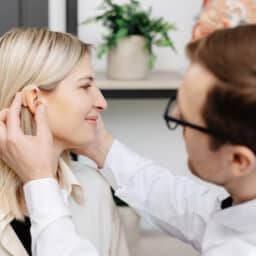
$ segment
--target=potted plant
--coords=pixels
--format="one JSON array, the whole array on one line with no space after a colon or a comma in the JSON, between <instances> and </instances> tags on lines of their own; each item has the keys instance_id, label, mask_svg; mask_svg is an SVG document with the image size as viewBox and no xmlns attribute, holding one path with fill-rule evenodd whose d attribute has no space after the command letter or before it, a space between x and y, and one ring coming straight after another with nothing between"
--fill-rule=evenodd
<instances>
[{"instance_id":1,"label":"potted plant","mask_svg":"<svg viewBox=\"0 0 256 256\"><path fill-rule=\"evenodd\" d=\"M93 22L102 22L104 26L109 29L109 33L103 36L103 42L98 49L98 57L100 57L107 53L108 53L108 57L107 74L109 78L114 79L128 80L131 79L143 79L147 74L149 69L153 68L155 63L156 57L153 50L153 46L168 47L175 51L174 44L168 33L171 31L176 29L175 25L168 22L161 18L156 18L152 17L152 8L145 10L143 10L138 0L131 0L127 3L119 5L110 0L105 0L100 8L103 12L102 14L85 20L82 24L87 24Z\"/></svg>"}]
</instances>

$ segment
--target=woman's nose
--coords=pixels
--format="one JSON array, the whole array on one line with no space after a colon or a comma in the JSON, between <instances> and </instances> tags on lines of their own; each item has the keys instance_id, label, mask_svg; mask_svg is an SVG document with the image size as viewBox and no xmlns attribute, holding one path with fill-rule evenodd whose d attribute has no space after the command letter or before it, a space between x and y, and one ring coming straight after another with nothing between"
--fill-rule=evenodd
<instances>
[{"instance_id":1,"label":"woman's nose","mask_svg":"<svg viewBox=\"0 0 256 256\"><path fill-rule=\"evenodd\" d=\"M104 111L106 110L108 106L107 102L105 98L101 92L98 88L96 88L95 95L95 107L100 111Z\"/></svg>"}]
</instances>

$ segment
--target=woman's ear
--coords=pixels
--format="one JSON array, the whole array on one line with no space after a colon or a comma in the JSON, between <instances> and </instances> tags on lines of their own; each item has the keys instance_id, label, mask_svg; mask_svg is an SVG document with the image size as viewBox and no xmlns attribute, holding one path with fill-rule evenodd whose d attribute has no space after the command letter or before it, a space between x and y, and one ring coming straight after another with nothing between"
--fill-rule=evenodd
<instances>
[{"instance_id":1,"label":"woman's ear","mask_svg":"<svg viewBox=\"0 0 256 256\"><path fill-rule=\"evenodd\" d=\"M22 91L22 101L23 106L28 108L30 112L34 114L38 105L41 103L40 98L40 90L37 86L33 84L34 85L29 85L25 87Z\"/></svg>"}]
</instances>

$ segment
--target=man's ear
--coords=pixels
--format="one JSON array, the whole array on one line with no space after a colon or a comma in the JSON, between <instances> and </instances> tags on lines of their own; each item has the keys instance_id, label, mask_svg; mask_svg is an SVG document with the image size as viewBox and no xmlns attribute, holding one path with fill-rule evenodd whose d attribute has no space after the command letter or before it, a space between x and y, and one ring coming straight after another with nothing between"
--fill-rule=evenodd
<instances>
[{"instance_id":1,"label":"man's ear","mask_svg":"<svg viewBox=\"0 0 256 256\"><path fill-rule=\"evenodd\" d=\"M34 85L29 85L24 88L22 92L22 100L23 106L27 107L28 108L30 112L34 114L38 105L41 103L40 98L40 90L37 86L33 84Z\"/></svg>"},{"instance_id":2,"label":"man's ear","mask_svg":"<svg viewBox=\"0 0 256 256\"><path fill-rule=\"evenodd\" d=\"M248 174L256 168L256 157L253 151L247 147L245 146L238 146L234 145L233 147L232 145L232 154L231 158L232 164L232 172L236 177L243 176Z\"/></svg>"}]
</instances>

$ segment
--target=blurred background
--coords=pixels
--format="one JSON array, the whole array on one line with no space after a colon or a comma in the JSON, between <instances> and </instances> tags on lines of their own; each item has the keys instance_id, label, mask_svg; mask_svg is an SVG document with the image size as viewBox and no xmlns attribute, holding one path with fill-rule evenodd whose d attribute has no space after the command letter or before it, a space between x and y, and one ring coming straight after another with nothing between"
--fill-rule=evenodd
<instances>
[{"instance_id":1,"label":"blurred background","mask_svg":"<svg viewBox=\"0 0 256 256\"><path fill-rule=\"evenodd\" d=\"M100 20L81 24L86 20L102 14L103 10L97 9L104 2L101 0L0 0L0 33L2 34L14 26L27 26L48 27L53 30L68 32L78 36L81 40L94 45L93 60L98 85L102 90L108 101L108 109L103 115L106 126L114 135L118 139L125 143L143 156L150 158L169 168L176 175L190 175L186 163L186 155L181 130L177 129L171 133L167 128L162 117L165 106L170 95L175 95L185 69L188 64L185 55L185 45L192 39L192 30L202 6L202 0L189 1L185 0L138 0L141 10L146 11L151 7L151 15L149 20L144 20L145 24L139 27L146 30L134 33L147 39L154 54L150 57L144 48L138 53L135 39L131 43L124 40L133 34L120 18L118 27L111 30L106 26L110 21L106 19L104 25ZM146 220L141 220L129 207L119 206L120 212L126 227L128 241L132 255L156 255L160 256L171 255L198 255L192 248L160 232ZM109 45L105 46L106 54L99 59L97 55L106 35L112 35L116 44L113 51ZM155 23L155 31L160 33L156 38L147 37L153 28L146 22L156 22L157 18L160 24ZM115 0L115 4L122 6L131 1ZM129 55L132 62L130 67L120 66L124 63L129 63ZM88 159L79 156L79 161L88 163ZM134 60L134 56L142 56L140 60ZM136 16L129 21L136 23ZM150 60L154 62L153 67L149 65ZM159 37L162 32L163 38ZM117 77L122 73L122 77ZM136 73L137 77L132 77Z\"/></svg>"}]
</instances>

